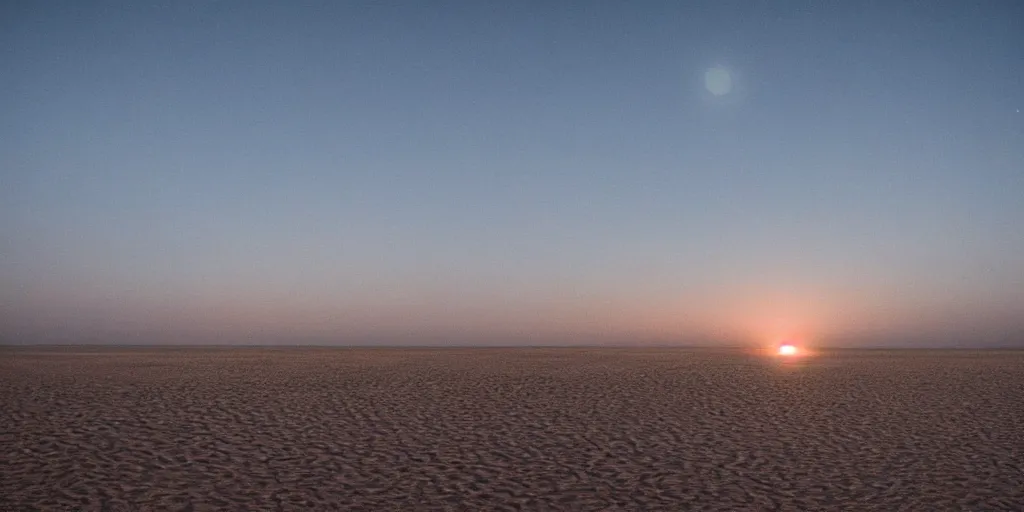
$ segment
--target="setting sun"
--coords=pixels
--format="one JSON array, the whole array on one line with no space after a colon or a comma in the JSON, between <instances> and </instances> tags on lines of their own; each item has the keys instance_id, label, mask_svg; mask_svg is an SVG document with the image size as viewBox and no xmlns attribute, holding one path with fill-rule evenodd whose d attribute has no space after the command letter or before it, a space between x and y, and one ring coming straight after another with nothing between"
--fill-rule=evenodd
<instances>
[{"instance_id":1,"label":"setting sun","mask_svg":"<svg viewBox=\"0 0 1024 512\"><path fill-rule=\"evenodd\" d=\"M778 350L778 354L782 356L792 356L797 354L797 348L793 345L789 344L785 344L780 346Z\"/></svg>"}]
</instances>

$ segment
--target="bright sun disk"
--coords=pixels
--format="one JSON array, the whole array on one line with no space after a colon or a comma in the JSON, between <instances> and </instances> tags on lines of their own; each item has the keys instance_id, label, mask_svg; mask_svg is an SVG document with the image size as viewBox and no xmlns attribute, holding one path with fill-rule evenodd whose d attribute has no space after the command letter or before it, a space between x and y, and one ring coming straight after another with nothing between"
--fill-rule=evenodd
<instances>
[{"instance_id":1,"label":"bright sun disk","mask_svg":"<svg viewBox=\"0 0 1024 512\"><path fill-rule=\"evenodd\" d=\"M778 354L784 356L791 356L797 354L797 349L794 345L786 344L781 346L780 346L778 350Z\"/></svg>"}]
</instances>

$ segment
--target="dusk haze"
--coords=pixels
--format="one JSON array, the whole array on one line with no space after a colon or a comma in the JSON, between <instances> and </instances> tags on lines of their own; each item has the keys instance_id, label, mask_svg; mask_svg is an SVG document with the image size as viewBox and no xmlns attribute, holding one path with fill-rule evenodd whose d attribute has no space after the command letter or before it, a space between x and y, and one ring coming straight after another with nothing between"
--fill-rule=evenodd
<instances>
[{"instance_id":1,"label":"dusk haze","mask_svg":"<svg viewBox=\"0 0 1024 512\"><path fill-rule=\"evenodd\" d=\"M184 0L169 2L6 2L0 12L3 78L0 88L1 335L6 343L365 344L595 344L766 345L790 338L821 346L1020 346L1024 329L1024 77L1022 9L1011 1L986 9L964 2L901 3L732 2L546 3L502 2L249 2Z\"/></svg>"}]
</instances>

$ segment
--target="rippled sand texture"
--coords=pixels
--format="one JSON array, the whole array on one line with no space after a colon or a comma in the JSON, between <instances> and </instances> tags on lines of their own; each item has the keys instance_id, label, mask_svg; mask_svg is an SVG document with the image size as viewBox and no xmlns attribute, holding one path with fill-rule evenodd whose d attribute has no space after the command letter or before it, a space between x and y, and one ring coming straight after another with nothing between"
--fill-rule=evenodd
<instances>
[{"instance_id":1,"label":"rippled sand texture","mask_svg":"<svg viewBox=\"0 0 1024 512\"><path fill-rule=\"evenodd\" d=\"M577 349L226 349L0 348L0 510L223 510L858 510L1024 510L1024 352L856 351L834 353L787 363L738 351Z\"/></svg>"}]
</instances>

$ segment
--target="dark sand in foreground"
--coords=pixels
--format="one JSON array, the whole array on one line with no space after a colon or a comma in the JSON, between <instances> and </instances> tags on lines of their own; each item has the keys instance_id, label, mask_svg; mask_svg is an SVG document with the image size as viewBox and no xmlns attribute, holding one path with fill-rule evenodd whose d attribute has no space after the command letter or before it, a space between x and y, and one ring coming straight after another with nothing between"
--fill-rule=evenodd
<instances>
[{"instance_id":1,"label":"dark sand in foreground","mask_svg":"<svg viewBox=\"0 0 1024 512\"><path fill-rule=\"evenodd\" d=\"M1024 351L844 351L788 362L738 351L639 349L383 349L9 348L0 348L0 510L543 510L1024 510Z\"/></svg>"}]
</instances>

